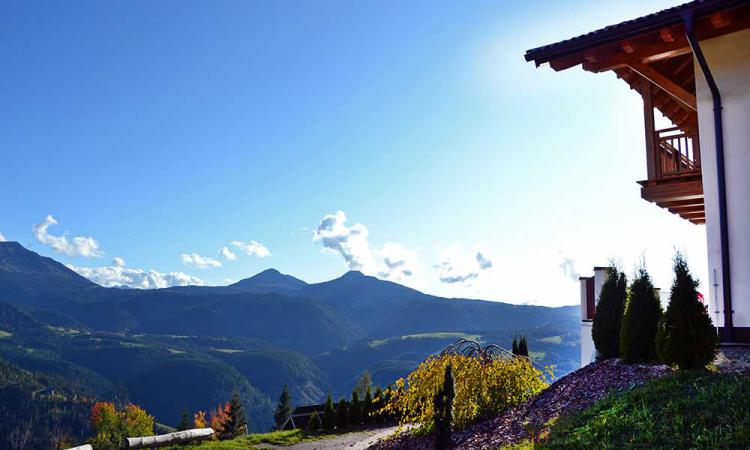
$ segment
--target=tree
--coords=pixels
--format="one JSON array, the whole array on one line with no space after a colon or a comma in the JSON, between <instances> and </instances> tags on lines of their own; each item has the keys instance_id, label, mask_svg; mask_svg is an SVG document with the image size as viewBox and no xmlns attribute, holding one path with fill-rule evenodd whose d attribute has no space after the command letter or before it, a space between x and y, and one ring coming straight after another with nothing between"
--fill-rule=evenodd
<instances>
[{"instance_id":1,"label":"tree","mask_svg":"<svg viewBox=\"0 0 750 450\"><path fill-rule=\"evenodd\" d=\"M656 360L656 355L655 341L658 324L662 314L662 310L659 299L656 294L655 289L645 268L640 268L637 273L635 278L630 287L629 298L621 324L620 341L620 358L627 363L640 363Z\"/></svg>"},{"instance_id":2,"label":"tree","mask_svg":"<svg viewBox=\"0 0 750 450\"><path fill-rule=\"evenodd\" d=\"M124 409L120 412L120 425L126 437L148 436L153 435L154 422L154 418L148 414L145 410L133 404L127 404Z\"/></svg>"},{"instance_id":3,"label":"tree","mask_svg":"<svg viewBox=\"0 0 750 450\"><path fill-rule=\"evenodd\" d=\"M515 335L512 342L512 352L514 355L518 355L519 353L518 339Z\"/></svg>"},{"instance_id":4,"label":"tree","mask_svg":"<svg viewBox=\"0 0 750 450\"><path fill-rule=\"evenodd\" d=\"M598 359L606 359L619 356L619 340L622 317L624 312L627 289L627 281L624 273L620 272L614 264L609 267L607 278L602 287L593 322L592 333L593 340L598 354Z\"/></svg>"},{"instance_id":5,"label":"tree","mask_svg":"<svg viewBox=\"0 0 750 450\"><path fill-rule=\"evenodd\" d=\"M367 387L362 407L362 411L363 423L367 424L371 423L372 419L373 409L373 400L372 396L371 387L369 386Z\"/></svg>"},{"instance_id":6,"label":"tree","mask_svg":"<svg viewBox=\"0 0 750 450\"><path fill-rule=\"evenodd\" d=\"M331 393L329 393L326 401L323 416L322 424L322 428L326 430L333 430L336 425L336 411L333 402Z\"/></svg>"},{"instance_id":7,"label":"tree","mask_svg":"<svg viewBox=\"0 0 750 450\"><path fill-rule=\"evenodd\" d=\"M206 413L203 411L199 411L194 414L193 419L193 427L196 428L206 428L208 423L206 419Z\"/></svg>"},{"instance_id":8,"label":"tree","mask_svg":"<svg viewBox=\"0 0 750 450\"><path fill-rule=\"evenodd\" d=\"M372 422L376 423L380 423L386 421L385 414L380 410L386 405L386 401L385 396L383 389L379 386L377 386L374 393L372 410L371 414Z\"/></svg>"},{"instance_id":9,"label":"tree","mask_svg":"<svg viewBox=\"0 0 750 450\"><path fill-rule=\"evenodd\" d=\"M529 357L529 354L527 340L526 336L521 336L519 340L518 347L518 355L521 356Z\"/></svg>"},{"instance_id":10,"label":"tree","mask_svg":"<svg viewBox=\"0 0 750 450\"><path fill-rule=\"evenodd\" d=\"M248 430L248 425L243 405L242 404L239 393L235 390L229 403L229 418L228 429L232 437L238 437L247 434Z\"/></svg>"},{"instance_id":11,"label":"tree","mask_svg":"<svg viewBox=\"0 0 750 450\"><path fill-rule=\"evenodd\" d=\"M364 370L355 385L354 391L356 391L360 398L364 398L365 394L366 394L366 390L372 386L372 378L370 373L368 370Z\"/></svg>"},{"instance_id":12,"label":"tree","mask_svg":"<svg viewBox=\"0 0 750 450\"><path fill-rule=\"evenodd\" d=\"M308 419L307 427L308 431L318 431L321 427L321 421L317 411L314 411L309 420Z\"/></svg>"},{"instance_id":13,"label":"tree","mask_svg":"<svg viewBox=\"0 0 750 450\"><path fill-rule=\"evenodd\" d=\"M280 395L278 403L274 413L275 426L277 430L280 430L284 423L288 418L291 414L293 409L291 404L290 397L287 385L284 385L283 389Z\"/></svg>"},{"instance_id":14,"label":"tree","mask_svg":"<svg viewBox=\"0 0 750 450\"><path fill-rule=\"evenodd\" d=\"M674 263L675 278L671 289L669 305L659 325L656 340L656 348L659 358L664 362L671 365L676 365L682 370L703 368L715 358L717 337L706 307L699 300L697 291L698 281L693 279L684 256L679 253L675 256Z\"/></svg>"},{"instance_id":15,"label":"tree","mask_svg":"<svg viewBox=\"0 0 750 450\"><path fill-rule=\"evenodd\" d=\"M452 371L452 367L449 363L445 369L444 381L442 386L435 395L433 399L434 413L433 418L434 422L435 442L435 448L438 450L445 450L451 447L451 436L452 416L453 402L455 395L454 379Z\"/></svg>"},{"instance_id":16,"label":"tree","mask_svg":"<svg viewBox=\"0 0 750 450\"><path fill-rule=\"evenodd\" d=\"M359 394L355 389L352 393L352 396L350 410L350 425L355 426L361 425L363 421L362 414L363 411L362 404L359 399Z\"/></svg>"},{"instance_id":17,"label":"tree","mask_svg":"<svg viewBox=\"0 0 750 450\"><path fill-rule=\"evenodd\" d=\"M336 411L336 424L337 428L341 429L345 429L349 428L350 424L350 414L348 402L343 397L338 403Z\"/></svg>"},{"instance_id":18,"label":"tree","mask_svg":"<svg viewBox=\"0 0 750 450\"><path fill-rule=\"evenodd\" d=\"M181 418L180 422L177 427L177 430L180 431L191 429L191 424L190 417L189 413L187 409L183 409L181 414Z\"/></svg>"},{"instance_id":19,"label":"tree","mask_svg":"<svg viewBox=\"0 0 750 450\"><path fill-rule=\"evenodd\" d=\"M141 408L132 404L127 404L122 410L117 411L113 403L100 402L93 405L90 420L91 425L95 435L90 442L96 449L118 449L123 438L128 437L153 435L154 418Z\"/></svg>"}]
</instances>

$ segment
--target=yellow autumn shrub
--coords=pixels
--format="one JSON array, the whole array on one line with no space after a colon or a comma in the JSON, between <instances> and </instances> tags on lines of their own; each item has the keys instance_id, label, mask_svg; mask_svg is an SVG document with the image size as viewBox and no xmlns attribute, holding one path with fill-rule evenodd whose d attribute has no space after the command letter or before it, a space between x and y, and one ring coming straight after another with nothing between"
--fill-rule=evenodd
<instances>
[{"instance_id":1,"label":"yellow autumn shrub","mask_svg":"<svg viewBox=\"0 0 750 450\"><path fill-rule=\"evenodd\" d=\"M455 380L455 398L453 404L453 427L460 428L479 418L498 413L527 399L545 388L548 380L552 378L552 371L546 368L545 373L535 368L527 358L520 357L485 359L455 354L446 354L429 357L404 379L399 379L390 390L388 401L383 409L386 414L398 417L401 424L419 424L426 431L432 427L433 419L433 397L442 384L446 365L451 364Z\"/></svg>"}]
</instances>

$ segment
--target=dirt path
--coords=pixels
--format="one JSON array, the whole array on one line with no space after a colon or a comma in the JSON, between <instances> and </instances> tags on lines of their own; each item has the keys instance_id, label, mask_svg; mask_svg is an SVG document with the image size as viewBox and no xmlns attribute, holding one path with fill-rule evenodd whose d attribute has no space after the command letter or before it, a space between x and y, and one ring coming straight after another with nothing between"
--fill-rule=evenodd
<instances>
[{"instance_id":1,"label":"dirt path","mask_svg":"<svg viewBox=\"0 0 750 450\"><path fill-rule=\"evenodd\" d=\"M261 449L306 450L335 450L339 449L354 450L364 450L368 448L380 439L387 437L394 433L398 427L394 427L381 428L349 433L329 439L306 442L284 447L271 445L259 445L255 447Z\"/></svg>"}]
</instances>

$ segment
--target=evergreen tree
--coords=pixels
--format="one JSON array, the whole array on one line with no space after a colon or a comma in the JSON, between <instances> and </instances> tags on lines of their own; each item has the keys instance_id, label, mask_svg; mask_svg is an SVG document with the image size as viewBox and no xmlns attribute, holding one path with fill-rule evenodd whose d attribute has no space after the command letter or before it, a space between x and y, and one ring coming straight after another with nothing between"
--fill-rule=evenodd
<instances>
[{"instance_id":1,"label":"evergreen tree","mask_svg":"<svg viewBox=\"0 0 750 450\"><path fill-rule=\"evenodd\" d=\"M280 395L278 403L274 413L275 429L280 430L284 423L288 418L291 414L293 409L291 404L290 397L287 385L284 385L283 389Z\"/></svg>"},{"instance_id":2,"label":"evergreen tree","mask_svg":"<svg viewBox=\"0 0 750 450\"><path fill-rule=\"evenodd\" d=\"M372 416L373 410L373 401L371 389L369 385L367 388L362 407L363 412L362 413L364 423L367 424L371 423L373 418Z\"/></svg>"},{"instance_id":3,"label":"evergreen tree","mask_svg":"<svg viewBox=\"0 0 750 450\"><path fill-rule=\"evenodd\" d=\"M514 355L518 355L519 354L519 350L518 341L516 336L514 336L512 343L512 352Z\"/></svg>"},{"instance_id":4,"label":"evergreen tree","mask_svg":"<svg viewBox=\"0 0 750 450\"><path fill-rule=\"evenodd\" d=\"M363 420L363 406L359 399L359 394L355 389L352 393L352 397L350 409L350 424L353 426L358 426L362 424Z\"/></svg>"},{"instance_id":5,"label":"evergreen tree","mask_svg":"<svg viewBox=\"0 0 750 450\"><path fill-rule=\"evenodd\" d=\"M333 430L336 425L336 411L333 402L331 393L329 393L326 401L324 411L322 423L322 428L326 430Z\"/></svg>"},{"instance_id":6,"label":"evergreen tree","mask_svg":"<svg viewBox=\"0 0 750 450\"><path fill-rule=\"evenodd\" d=\"M364 397L367 389L371 387L372 383L372 378L370 373L368 370L364 370L355 385L354 390L356 391L360 398Z\"/></svg>"},{"instance_id":7,"label":"evergreen tree","mask_svg":"<svg viewBox=\"0 0 750 450\"><path fill-rule=\"evenodd\" d=\"M383 389L377 385L373 399L372 418L372 423L381 423L385 421L384 415L380 410L386 405L385 395Z\"/></svg>"},{"instance_id":8,"label":"evergreen tree","mask_svg":"<svg viewBox=\"0 0 750 450\"><path fill-rule=\"evenodd\" d=\"M662 361L671 365L676 365L681 369L698 369L703 368L715 358L717 337L706 308L699 300L697 291L698 281L692 278L686 261L683 255L679 253L675 256L674 265L675 278L671 290L669 304L657 331L656 346L657 354Z\"/></svg>"},{"instance_id":9,"label":"evergreen tree","mask_svg":"<svg viewBox=\"0 0 750 450\"><path fill-rule=\"evenodd\" d=\"M654 287L645 268L640 268L630 288L629 298L621 324L620 341L620 358L627 363L640 363L656 360L655 340L658 324L662 314L662 309Z\"/></svg>"},{"instance_id":10,"label":"evergreen tree","mask_svg":"<svg viewBox=\"0 0 750 450\"><path fill-rule=\"evenodd\" d=\"M318 431L321 427L321 421L317 411L314 411L309 420L308 419L307 427L308 431L313 431L311 432Z\"/></svg>"},{"instance_id":11,"label":"evergreen tree","mask_svg":"<svg viewBox=\"0 0 750 450\"><path fill-rule=\"evenodd\" d=\"M181 414L181 418L180 422L177 427L177 431L182 431L187 430L192 428L192 422L191 418L187 409L183 409Z\"/></svg>"},{"instance_id":12,"label":"evergreen tree","mask_svg":"<svg viewBox=\"0 0 750 450\"><path fill-rule=\"evenodd\" d=\"M350 424L350 414L348 402L343 397L338 403L336 411L336 425L338 429L345 429L349 428Z\"/></svg>"},{"instance_id":13,"label":"evergreen tree","mask_svg":"<svg viewBox=\"0 0 750 450\"><path fill-rule=\"evenodd\" d=\"M229 403L229 421L226 425L227 432L233 437L241 436L247 434L248 426L246 417L239 393L235 390Z\"/></svg>"},{"instance_id":14,"label":"evergreen tree","mask_svg":"<svg viewBox=\"0 0 750 450\"><path fill-rule=\"evenodd\" d=\"M619 356L619 340L622 317L624 312L627 289L627 281L624 273L620 272L614 264L609 269L607 278L602 287L598 302L596 306L596 313L593 321L592 336L598 354L597 359L606 359Z\"/></svg>"},{"instance_id":15,"label":"evergreen tree","mask_svg":"<svg viewBox=\"0 0 750 450\"><path fill-rule=\"evenodd\" d=\"M438 390L433 399L434 412L433 416L435 435L435 448L438 450L445 450L451 448L451 436L452 414L453 401L455 396L454 380L451 366L447 365L445 371L443 386Z\"/></svg>"},{"instance_id":16,"label":"evergreen tree","mask_svg":"<svg viewBox=\"0 0 750 450\"><path fill-rule=\"evenodd\" d=\"M518 352L517 354L521 356L529 357L529 354L527 340L526 336L521 336L519 340L518 347Z\"/></svg>"}]
</instances>

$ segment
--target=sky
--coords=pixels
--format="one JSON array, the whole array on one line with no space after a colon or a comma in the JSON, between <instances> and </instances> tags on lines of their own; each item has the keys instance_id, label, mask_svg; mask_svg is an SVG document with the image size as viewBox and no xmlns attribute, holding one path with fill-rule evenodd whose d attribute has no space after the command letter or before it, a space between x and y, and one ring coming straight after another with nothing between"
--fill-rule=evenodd
<instances>
[{"instance_id":1,"label":"sky","mask_svg":"<svg viewBox=\"0 0 750 450\"><path fill-rule=\"evenodd\" d=\"M682 251L708 291L705 230L640 199L638 183L646 174L641 98L612 74L592 74L576 68L561 72L524 62L524 51L680 3L673 1L470 2L412 1L136 1L0 1L0 236L60 261L100 284L157 287L185 284L225 285L271 267L310 282L330 280L352 269L438 295L556 306L579 303L578 275L590 275L593 267L616 261L629 276L644 263L658 287L669 289L673 253Z\"/></svg>"}]
</instances>

